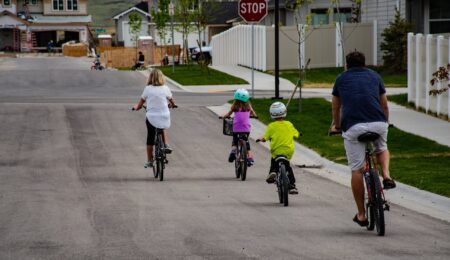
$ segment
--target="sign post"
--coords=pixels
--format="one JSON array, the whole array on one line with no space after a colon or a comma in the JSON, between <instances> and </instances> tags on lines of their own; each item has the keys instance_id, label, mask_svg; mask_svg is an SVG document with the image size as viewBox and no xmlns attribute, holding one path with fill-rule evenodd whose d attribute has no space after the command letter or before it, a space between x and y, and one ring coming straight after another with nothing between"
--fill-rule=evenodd
<instances>
[{"instance_id":1,"label":"sign post","mask_svg":"<svg viewBox=\"0 0 450 260\"><path fill-rule=\"evenodd\" d=\"M248 23L252 23L251 30L251 44L252 48L251 52L252 66L251 70L252 72L252 98L254 98L254 63L255 55L254 50L255 52L254 41L254 23L258 23L266 17L268 12L268 5L266 0L239 0L239 14L242 19Z\"/></svg>"},{"instance_id":2,"label":"sign post","mask_svg":"<svg viewBox=\"0 0 450 260\"><path fill-rule=\"evenodd\" d=\"M172 46L172 73L176 72L175 71L175 53L174 36L174 28L173 24L174 12L174 5L172 1L171 1L169 5L169 14L171 18L171 22Z\"/></svg>"}]
</instances>

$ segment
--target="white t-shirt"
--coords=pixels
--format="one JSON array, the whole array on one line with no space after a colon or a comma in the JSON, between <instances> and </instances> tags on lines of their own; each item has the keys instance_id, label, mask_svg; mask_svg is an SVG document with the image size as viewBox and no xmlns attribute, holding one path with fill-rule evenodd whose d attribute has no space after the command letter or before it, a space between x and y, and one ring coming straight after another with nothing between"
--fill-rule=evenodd
<instances>
[{"instance_id":1,"label":"white t-shirt","mask_svg":"<svg viewBox=\"0 0 450 260\"><path fill-rule=\"evenodd\" d=\"M170 127L170 112L168 106L168 99L172 99L172 94L170 90L166 85L160 86L154 86L150 85L146 86L141 96L146 102L147 109L146 116L151 125L157 128L164 129Z\"/></svg>"}]
</instances>

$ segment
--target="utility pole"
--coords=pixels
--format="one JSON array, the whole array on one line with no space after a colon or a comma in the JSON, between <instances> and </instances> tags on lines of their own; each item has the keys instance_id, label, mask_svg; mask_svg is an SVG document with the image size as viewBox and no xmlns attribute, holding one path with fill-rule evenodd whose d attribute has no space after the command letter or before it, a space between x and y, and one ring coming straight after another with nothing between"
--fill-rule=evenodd
<instances>
[{"instance_id":1,"label":"utility pole","mask_svg":"<svg viewBox=\"0 0 450 260\"><path fill-rule=\"evenodd\" d=\"M280 99L279 92L279 0L275 0L275 95L274 99Z\"/></svg>"}]
</instances>

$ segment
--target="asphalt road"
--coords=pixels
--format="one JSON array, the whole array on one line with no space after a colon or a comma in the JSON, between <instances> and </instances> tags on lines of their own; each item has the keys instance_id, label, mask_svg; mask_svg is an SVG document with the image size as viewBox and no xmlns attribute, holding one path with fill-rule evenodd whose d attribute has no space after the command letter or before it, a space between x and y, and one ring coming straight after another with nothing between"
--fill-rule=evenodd
<instances>
[{"instance_id":1,"label":"asphalt road","mask_svg":"<svg viewBox=\"0 0 450 260\"><path fill-rule=\"evenodd\" d=\"M155 180L148 169L144 169L146 132L143 112L131 112L129 108L141 93L145 80L140 74L131 72L90 72L87 61L77 59L45 58L41 59L5 59L0 61L0 259L448 259L450 255L450 224L427 217L396 205L387 214L386 237L379 237L350 221L355 213L351 191L347 188L316 176L301 169L295 169L300 195L290 197L290 207L283 207L278 204L274 185L264 183L270 155L262 146L252 143L257 165L249 169L247 181L241 182L234 178L233 166L226 161L231 140L221 134L221 121L203 106L223 104L229 97L225 94L208 94L198 95L175 92L180 108L172 112L171 142L174 152L170 157L164 183Z\"/></svg>"}]
</instances>

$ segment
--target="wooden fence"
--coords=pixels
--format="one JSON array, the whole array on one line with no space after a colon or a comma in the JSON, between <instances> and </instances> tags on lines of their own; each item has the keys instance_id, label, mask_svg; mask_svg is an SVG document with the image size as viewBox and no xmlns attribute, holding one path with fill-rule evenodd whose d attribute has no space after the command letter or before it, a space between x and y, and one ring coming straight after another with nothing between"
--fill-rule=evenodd
<instances>
[{"instance_id":1,"label":"wooden fence","mask_svg":"<svg viewBox=\"0 0 450 260\"><path fill-rule=\"evenodd\" d=\"M144 54L145 58L145 65L153 64L153 55L152 48L139 49L123 47L113 48L112 49L108 48L101 52L101 62L107 66L105 67L112 68L129 68L136 64L137 54L140 50Z\"/></svg>"},{"instance_id":2,"label":"wooden fence","mask_svg":"<svg viewBox=\"0 0 450 260\"><path fill-rule=\"evenodd\" d=\"M64 56L75 57L86 57L88 54L88 48L87 44L79 43L81 44L67 44L63 45L62 51Z\"/></svg>"}]
</instances>

